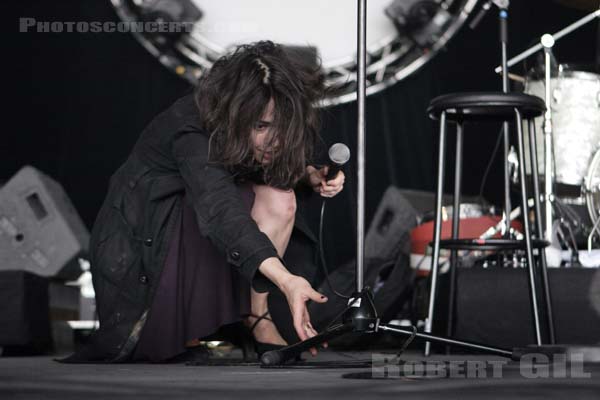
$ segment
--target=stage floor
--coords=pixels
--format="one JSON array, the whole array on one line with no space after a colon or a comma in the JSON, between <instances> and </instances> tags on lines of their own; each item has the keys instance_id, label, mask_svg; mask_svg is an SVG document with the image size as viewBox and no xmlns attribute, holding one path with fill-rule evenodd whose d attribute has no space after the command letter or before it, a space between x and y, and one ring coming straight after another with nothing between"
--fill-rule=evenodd
<instances>
[{"instance_id":1,"label":"stage floor","mask_svg":"<svg viewBox=\"0 0 600 400\"><path fill-rule=\"evenodd\" d=\"M0 357L0 399L161 399L217 398L222 399L309 399L314 400L335 398L356 399L388 398L401 399L505 399L509 398L530 399L600 399L600 364L580 363L574 359L569 365L558 359L550 366L532 362L514 363L498 357L474 355L437 355L427 358L416 352L403 354L401 363L395 363L393 353L349 352L324 351L314 359L309 356L304 358L321 362L363 360L375 362L374 366L364 368L297 368L263 369L257 365L231 366L190 366L183 364L70 365L57 363L50 357ZM354 374L354 379L343 378L345 374Z\"/></svg>"}]
</instances>

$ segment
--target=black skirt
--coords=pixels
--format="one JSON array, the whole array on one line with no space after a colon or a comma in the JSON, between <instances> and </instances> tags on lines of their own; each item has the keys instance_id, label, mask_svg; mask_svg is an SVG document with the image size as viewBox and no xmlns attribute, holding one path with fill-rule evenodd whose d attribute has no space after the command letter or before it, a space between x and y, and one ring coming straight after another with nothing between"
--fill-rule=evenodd
<instances>
[{"instance_id":1,"label":"black skirt","mask_svg":"<svg viewBox=\"0 0 600 400\"><path fill-rule=\"evenodd\" d=\"M227 263L225 256L218 251L207 238L202 236L199 231L194 210L185 197L182 210L174 235L170 240L168 252L160 280L148 316L133 357L137 361L149 361L156 362L165 361L184 352L186 341L207 337L218 331L220 327L237 322L250 313L250 284ZM254 194L251 181L237 186L250 213L254 201Z\"/></svg>"}]
</instances>

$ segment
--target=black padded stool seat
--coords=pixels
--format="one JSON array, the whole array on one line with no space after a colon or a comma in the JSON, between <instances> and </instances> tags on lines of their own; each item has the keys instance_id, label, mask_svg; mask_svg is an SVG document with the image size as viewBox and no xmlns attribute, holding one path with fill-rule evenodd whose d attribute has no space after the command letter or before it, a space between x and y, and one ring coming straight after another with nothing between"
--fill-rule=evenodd
<instances>
[{"instance_id":1,"label":"black padded stool seat","mask_svg":"<svg viewBox=\"0 0 600 400\"><path fill-rule=\"evenodd\" d=\"M433 119L439 119L442 112L446 110L446 116L448 120L456 121L471 120L512 120L515 116L514 108L518 108L521 114L522 118L528 119L542 115L546 109L544 101L540 97L519 93L485 92L463 92L443 95L435 98L431 101L427 111L428 115Z\"/></svg>"}]
</instances>

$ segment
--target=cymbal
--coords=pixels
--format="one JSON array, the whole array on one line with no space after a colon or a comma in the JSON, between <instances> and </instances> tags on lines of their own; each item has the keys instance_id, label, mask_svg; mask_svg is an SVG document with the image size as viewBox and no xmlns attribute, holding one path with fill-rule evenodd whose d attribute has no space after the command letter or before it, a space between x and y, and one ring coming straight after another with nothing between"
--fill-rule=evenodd
<instances>
[{"instance_id":1,"label":"cymbal","mask_svg":"<svg viewBox=\"0 0 600 400\"><path fill-rule=\"evenodd\" d=\"M600 0L554 0L557 2L565 6L582 10L593 11L600 7Z\"/></svg>"}]
</instances>

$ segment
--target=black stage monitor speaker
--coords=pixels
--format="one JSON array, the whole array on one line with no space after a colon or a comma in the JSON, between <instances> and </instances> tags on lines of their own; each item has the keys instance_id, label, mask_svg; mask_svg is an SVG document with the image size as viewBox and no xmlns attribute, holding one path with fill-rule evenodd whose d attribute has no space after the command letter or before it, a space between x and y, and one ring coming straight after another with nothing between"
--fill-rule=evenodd
<instances>
[{"instance_id":1,"label":"black stage monitor speaker","mask_svg":"<svg viewBox=\"0 0 600 400\"><path fill-rule=\"evenodd\" d=\"M365 238L365 257L369 259L374 258L385 260L394 260L400 252L406 254L410 254L410 230L416 226L419 213L412 205L404 191L394 186L389 186L385 192L372 220Z\"/></svg>"},{"instance_id":2,"label":"black stage monitor speaker","mask_svg":"<svg viewBox=\"0 0 600 400\"><path fill-rule=\"evenodd\" d=\"M48 280L22 271L0 271L0 344L2 356L36 354L40 354L50 349L52 344L49 311L49 303Z\"/></svg>"},{"instance_id":3,"label":"black stage monitor speaker","mask_svg":"<svg viewBox=\"0 0 600 400\"><path fill-rule=\"evenodd\" d=\"M60 184L31 166L26 166L19 171L7 184L0 189L0 271L9 270L21 270L45 277L56 277L62 279L73 279L81 274L77 259L88 251L89 233Z\"/></svg>"}]
</instances>

